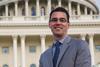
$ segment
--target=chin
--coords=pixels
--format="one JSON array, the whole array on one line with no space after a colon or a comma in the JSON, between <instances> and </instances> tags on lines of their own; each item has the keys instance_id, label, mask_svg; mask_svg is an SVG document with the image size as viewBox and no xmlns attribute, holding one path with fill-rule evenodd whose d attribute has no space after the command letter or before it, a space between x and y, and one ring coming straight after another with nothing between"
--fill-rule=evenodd
<instances>
[{"instance_id":1,"label":"chin","mask_svg":"<svg viewBox=\"0 0 100 67\"><path fill-rule=\"evenodd\" d=\"M64 36L60 33L56 33L53 35L61 37L62 36Z\"/></svg>"}]
</instances>

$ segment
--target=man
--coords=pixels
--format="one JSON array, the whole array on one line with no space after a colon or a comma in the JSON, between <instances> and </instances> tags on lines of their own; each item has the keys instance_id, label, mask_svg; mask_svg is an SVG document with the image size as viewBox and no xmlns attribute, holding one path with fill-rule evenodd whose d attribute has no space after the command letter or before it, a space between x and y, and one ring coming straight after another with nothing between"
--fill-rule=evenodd
<instances>
[{"instance_id":1,"label":"man","mask_svg":"<svg viewBox=\"0 0 100 67\"><path fill-rule=\"evenodd\" d=\"M49 26L53 34L54 38L54 42L52 47L47 50L42 54L41 53L40 62L40 67L91 67L91 59L90 52L88 46L88 45L85 41L77 39L72 38L67 35L67 32L69 28L70 23L69 22L69 15L67 11L63 8L61 7L59 7L57 8L52 11L51 11L50 15ZM59 45L61 46L56 46Z\"/></svg>"}]
</instances>

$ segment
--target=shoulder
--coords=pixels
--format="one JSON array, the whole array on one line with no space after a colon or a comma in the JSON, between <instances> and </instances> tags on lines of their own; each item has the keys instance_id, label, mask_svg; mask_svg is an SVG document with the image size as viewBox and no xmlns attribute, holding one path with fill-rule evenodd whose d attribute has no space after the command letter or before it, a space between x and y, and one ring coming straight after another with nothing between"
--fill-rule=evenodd
<instances>
[{"instance_id":1,"label":"shoulder","mask_svg":"<svg viewBox=\"0 0 100 67\"><path fill-rule=\"evenodd\" d=\"M42 53L41 54L41 58L45 57L43 58L45 58L51 53L52 49L52 47L49 48Z\"/></svg>"},{"instance_id":2,"label":"shoulder","mask_svg":"<svg viewBox=\"0 0 100 67\"><path fill-rule=\"evenodd\" d=\"M90 57L91 57L91 56L88 43L85 41L86 40L72 38L72 40L70 41L73 41L69 43L72 43L70 45L74 50L75 48L74 53L76 50L77 56L84 57L88 57L86 56Z\"/></svg>"},{"instance_id":3,"label":"shoulder","mask_svg":"<svg viewBox=\"0 0 100 67\"><path fill-rule=\"evenodd\" d=\"M84 40L81 39L71 38L71 42L69 42L79 49L87 49L89 47L88 43Z\"/></svg>"}]
</instances>

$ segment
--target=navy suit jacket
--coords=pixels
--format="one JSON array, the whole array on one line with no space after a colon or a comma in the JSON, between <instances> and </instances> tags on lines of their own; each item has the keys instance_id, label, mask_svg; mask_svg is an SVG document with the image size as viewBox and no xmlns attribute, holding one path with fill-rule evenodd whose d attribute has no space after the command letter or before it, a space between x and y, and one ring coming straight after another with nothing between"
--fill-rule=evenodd
<instances>
[{"instance_id":1,"label":"navy suit jacket","mask_svg":"<svg viewBox=\"0 0 100 67\"><path fill-rule=\"evenodd\" d=\"M81 40L72 38L70 37L66 37L60 50L60 52L57 63L56 67L91 67L91 57L90 52L88 46L89 46L86 41ZM53 67L53 61L52 63L53 55L53 48L52 47L48 49L43 53L41 55L39 63L39 67Z\"/></svg>"}]
</instances>

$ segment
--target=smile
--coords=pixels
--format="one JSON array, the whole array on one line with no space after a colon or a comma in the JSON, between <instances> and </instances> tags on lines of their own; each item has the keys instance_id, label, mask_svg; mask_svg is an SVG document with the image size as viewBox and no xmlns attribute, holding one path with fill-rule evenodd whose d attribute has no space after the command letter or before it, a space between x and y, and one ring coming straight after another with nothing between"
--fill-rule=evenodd
<instances>
[{"instance_id":1,"label":"smile","mask_svg":"<svg viewBox=\"0 0 100 67\"><path fill-rule=\"evenodd\" d=\"M64 28L58 27L54 27L54 29L62 29Z\"/></svg>"}]
</instances>

